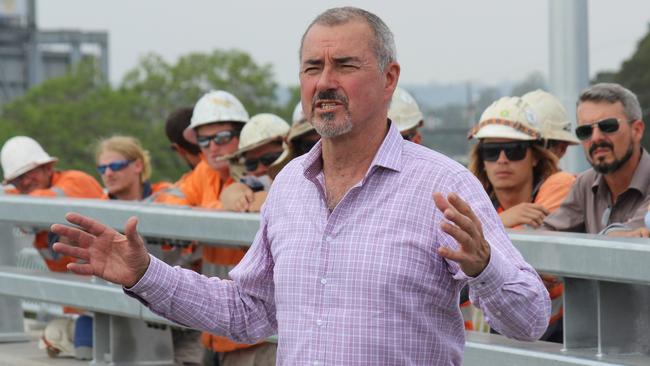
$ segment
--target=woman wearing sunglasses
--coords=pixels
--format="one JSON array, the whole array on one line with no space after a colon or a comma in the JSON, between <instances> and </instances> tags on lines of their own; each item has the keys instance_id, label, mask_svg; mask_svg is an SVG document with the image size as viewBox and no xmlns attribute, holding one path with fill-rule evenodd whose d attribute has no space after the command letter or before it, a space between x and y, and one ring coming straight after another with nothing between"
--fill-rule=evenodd
<instances>
[{"instance_id":1,"label":"woman wearing sunglasses","mask_svg":"<svg viewBox=\"0 0 650 366\"><path fill-rule=\"evenodd\" d=\"M240 212L254 212L259 211L272 181L269 171L269 167L278 161L284 153L283 141L289 132L290 128L289 124L281 118L273 114L263 113L253 116L241 131L238 149L235 153L227 157L229 162L231 175L239 182L224 189L220 198L224 208L228 210Z\"/></svg>"},{"instance_id":2,"label":"woman wearing sunglasses","mask_svg":"<svg viewBox=\"0 0 650 366\"><path fill-rule=\"evenodd\" d=\"M484 111L479 122L469 133L469 137L479 141L471 149L469 168L477 177L489 195L506 228L538 228L548 214L557 209L568 194L574 179L567 180L564 174L558 174L557 157L543 146L537 120L539 116L535 115L531 106L518 97L504 97L495 102ZM552 314L547 331L541 339L549 341L562 342L562 332L561 325L563 284L557 277L540 274L552 299ZM554 176L566 183L558 185Z\"/></svg>"},{"instance_id":3,"label":"woman wearing sunglasses","mask_svg":"<svg viewBox=\"0 0 650 366\"><path fill-rule=\"evenodd\" d=\"M153 194L169 188L171 184L167 182L153 183L149 181L151 174L151 168L149 155L147 151L143 149L139 141L133 137L123 136L114 136L99 141L96 150L96 169L102 180L106 190L104 198L133 201L147 200Z\"/></svg>"},{"instance_id":4,"label":"woman wearing sunglasses","mask_svg":"<svg viewBox=\"0 0 650 366\"><path fill-rule=\"evenodd\" d=\"M501 217L505 227L512 228L525 226L536 228L540 226L545 216L549 214L549 204L542 205L535 202L542 199L538 194L546 179L558 171L556 157L541 146L541 135L531 108L519 97L504 97L495 102L485 110L479 123L469 132L469 137L479 142L471 148L469 168L477 177L489 195ZM558 207L564 197L556 197ZM570 187L566 187L567 195Z\"/></svg>"}]
</instances>

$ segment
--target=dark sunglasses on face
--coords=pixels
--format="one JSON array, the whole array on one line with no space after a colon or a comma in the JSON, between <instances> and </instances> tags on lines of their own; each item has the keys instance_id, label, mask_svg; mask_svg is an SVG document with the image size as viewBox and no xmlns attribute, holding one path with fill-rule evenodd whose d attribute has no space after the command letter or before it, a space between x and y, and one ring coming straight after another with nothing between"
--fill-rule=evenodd
<instances>
[{"instance_id":1,"label":"dark sunglasses on face","mask_svg":"<svg viewBox=\"0 0 650 366\"><path fill-rule=\"evenodd\" d=\"M402 135L403 139L405 140L412 141L415 136L417 135L417 131L411 131L411 132L403 134Z\"/></svg>"},{"instance_id":2,"label":"dark sunglasses on face","mask_svg":"<svg viewBox=\"0 0 650 366\"><path fill-rule=\"evenodd\" d=\"M282 151L276 152L270 152L263 155L258 158L254 159L245 159L245 167L248 172L254 172L258 167L259 163L263 164L263 165L268 167L274 162L282 155Z\"/></svg>"},{"instance_id":3,"label":"dark sunglasses on face","mask_svg":"<svg viewBox=\"0 0 650 366\"><path fill-rule=\"evenodd\" d=\"M211 140L217 145L224 145L229 143L233 138L239 136L236 132L232 130L225 130L227 131L222 131L210 136L197 136L197 142L200 148L208 148Z\"/></svg>"},{"instance_id":4,"label":"dark sunglasses on face","mask_svg":"<svg viewBox=\"0 0 650 366\"><path fill-rule=\"evenodd\" d=\"M131 163L134 161L132 160L118 160L107 164L99 165L96 168L98 173L101 175L105 174L106 170L110 167L111 171L116 172L121 170L125 168Z\"/></svg>"},{"instance_id":5,"label":"dark sunglasses on face","mask_svg":"<svg viewBox=\"0 0 650 366\"><path fill-rule=\"evenodd\" d=\"M508 160L513 161L518 161L525 158L528 148L533 145L531 141L513 141L515 142L493 143L481 143L479 146L481 155L484 161L494 162L498 160L501 152L504 151Z\"/></svg>"},{"instance_id":6,"label":"dark sunglasses on face","mask_svg":"<svg viewBox=\"0 0 650 366\"><path fill-rule=\"evenodd\" d=\"M599 130L603 133L608 134L616 132L619 128L619 123L617 119L613 118L610 118L589 124L578 126L575 130L576 135L579 139L583 141L587 140L592 137L593 131L593 126L597 125Z\"/></svg>"}]
</instances>

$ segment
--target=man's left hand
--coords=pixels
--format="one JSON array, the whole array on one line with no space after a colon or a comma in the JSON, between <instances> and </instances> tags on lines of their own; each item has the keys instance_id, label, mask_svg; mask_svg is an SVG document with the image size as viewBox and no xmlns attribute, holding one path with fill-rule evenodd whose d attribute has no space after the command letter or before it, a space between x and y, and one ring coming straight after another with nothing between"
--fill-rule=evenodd
<instances>
[{"instance_id":1,"label":"man's left hand","mask_svg":"<svg viewBox=\"0 0 650 366\"><path fill-rule=\"evenodd\" d=\"M433 195L433 199L438 209L442 211L445 218L454 223L444 222L441 225L442 230L454 238L461 248L456 251L446 247L441 246L438 250L438 254L447 259L457 262L464 273L471 277L476 277L482 272L489 262L490 256L490 247L483 235L481 222L472 210L470 206L455 193L450 193L446 199L441 193L435 192Z\"/></svg>"}]
</instances>

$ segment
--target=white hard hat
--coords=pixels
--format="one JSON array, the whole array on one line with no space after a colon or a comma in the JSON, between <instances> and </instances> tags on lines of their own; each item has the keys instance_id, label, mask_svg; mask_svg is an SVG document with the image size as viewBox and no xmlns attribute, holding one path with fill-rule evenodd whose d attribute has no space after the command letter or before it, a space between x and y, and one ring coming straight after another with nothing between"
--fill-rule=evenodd
<instances>
[{"instance_id":1,"label":"white hard hat","mask_svg":"<svg viewBox=\"0 0 650 366\"><path fill-rule=\"evenodd\" d=\"M29 137L23 136L15 136L5 142L0 153L0 161L2 166L4 179L3 184L41 165L56 161L58 159L47 154L38 142Z\"/></svg>"},{"instance_id":2,"label":"white hard hat","mask_svg":"<svg viewBox=\"0 0 650 366\"><path fill-rule=\"evenodd\" d=\"M542 135L544 139L565 141L571 144L578 144L581 142L572 134L571 123L569 120L568 115L564 107L556 97L549 93L538 89L522 96L522 98L533 110L539 122Z\"/></svg>"},{"instance_id":3,"label":"white hard hat","mask_svg":"<svg viewBox=\"0 0 650 366\"><path fill-rule=\"evenodd\" d=\"M195 129L200 126L213 123L224 122L238 122L244 124L248 121L249 117L248 113L240 101L233 95L225 91L220 90L216 91L211 91L205 94L199 99L194 108L190 124L183 132L185 139L193 143L197 144Z\"/></svg>"},{"instance_id":4,"label":"white hard hat","mask_svg":"<svg viewBox=\"0 0 650 366\"><path fill-rule=\"evenodd\" d=\"M304 135L316 129L313 126L306 118L303 112L302 105L299 101L294 110L292 118L292 124L289 132L287 137L288 141L292 141L294 139Z\"/></svg>"},{"instance_id":5,"label":"white hard hat","mask_svg":"<svg viewBox=\"0 0 650 366\"><path fill-rule=\"evenodd\" d=\"M478 139L487 138L505 138L517 140L537 140L541 138L541 133L534 113L531 107L519 97L503 97L488 106L481 116L479 123L472 128L468 134L468 138L474 138Z\"/></svg>"},{"instance_id":6,"label":"white hard hat","mask_svg":"<svg viewBox=\"0 0 650 366\"><path fill-rule=\"evenodd\" d=\"M63 356L75 356L74 339L74 327L75 321L71 318L60 318L50 321L47 325L39 342L39 348L46 349L48 354L50 357Z\"/></svg>"},{"instance_id":7,"label":"white hard hat","mask_svg":"<svg viewBox=\"0 0 650 366\"><path fill-rule=\"evenodd\" d=\"M302 103L299 101L295 107L292 116L292 125L295 125L302 122L306 121L306 118L303 111L302 107Z\"/></svg>"},{"instance_id":8,"label":"white hard hat","mask_svg":"<svg viewBox=\"0 0 650 366\"><path fill-rule=\"evenodd\" d=\"M409 130L418 126L423 120L423 115L419 108L415 99L406 91L397 86L393 94L388 114L388 118L395 123L399 131L402 132Z\"/></svg>"},{"instance_id":9,"label":"white hard hat","mask_svg":"<svg viewBox=\"0 0 650 366\"><path fill-rule=\"evenodd\" d=\"M238 150L234 155L240 155L246 152L275 140L282 140L288 134L290 127L288 123L278 116L270 113L263 113L253 116L243 128L240 135Z\"/></svg>"}]
</instances>

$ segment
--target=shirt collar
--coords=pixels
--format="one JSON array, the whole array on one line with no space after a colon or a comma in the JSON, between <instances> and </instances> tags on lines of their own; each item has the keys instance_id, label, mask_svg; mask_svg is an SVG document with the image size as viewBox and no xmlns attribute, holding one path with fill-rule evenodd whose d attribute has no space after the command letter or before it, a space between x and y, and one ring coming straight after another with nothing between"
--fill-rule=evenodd
<instances>
[{"instance_id":1,"label":"shirt collar","mask_svg":"<svg viewBox=\"0 0 650 366\"><path fill-rule=\"evenodd\" d=\"M397 171L401 171L401 158L404 140L392 121L389 118L387 121L390 125L387 133L370 166L368 171L371 171L375 166ZM302 163L304 175L309 179L313 178L322 171L322 140L319 140L312 150L306 154L305 158Z\"/></svg>"},{"instance_id":2,"label":"shirt collar","mask_svg":"<svg viewBox=\"0 0 650 366\"><path fill-rule=\"evenodd\" d=\"M644 149L642 148L642 154L629 186L628 189L634 189L643 194L650 188L650 154ZM606 184L602 174L598 173L591 187L593 192L596 193L601 186L605 188Z\"/></svg>"}]
</instances>

